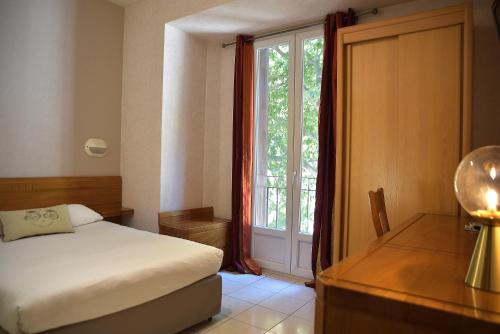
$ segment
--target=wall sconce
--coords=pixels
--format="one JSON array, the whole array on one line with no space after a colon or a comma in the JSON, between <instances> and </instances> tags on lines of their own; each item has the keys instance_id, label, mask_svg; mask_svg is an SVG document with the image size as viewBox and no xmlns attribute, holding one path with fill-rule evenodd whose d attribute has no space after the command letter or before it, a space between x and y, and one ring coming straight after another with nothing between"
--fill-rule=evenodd
<instances>
[{"instance_id":1,"label":"wall sconce","mask_svg":"<svg viewBox=\"0 0 500 334\"><path fill-rule=\"evenodd\" d=\"M103 157L106 155L107 151L107 145L106 141L100 138L89 138L84 145L85 151L89 156L94 157Z\"/></svg>"}]
</instances>

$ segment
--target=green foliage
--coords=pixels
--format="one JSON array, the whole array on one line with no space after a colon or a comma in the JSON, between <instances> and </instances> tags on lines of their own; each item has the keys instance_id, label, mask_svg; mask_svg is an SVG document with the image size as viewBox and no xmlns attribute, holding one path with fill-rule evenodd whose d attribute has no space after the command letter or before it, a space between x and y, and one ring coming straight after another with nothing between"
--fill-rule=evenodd
<instances>
[{"instance_id":1,"label":"green foliage","mask_svg":"<svg viewBox=\"0 0 500 334\"><path fill-rule=\"evenodd\" d=\"M322 37L304 41L304 58L303 95L303 115L302 148L302 177L316 178L317 172L318 146L318 115L320 95L322 68L323 41Z\"/></svg>"},{"instance_id":2,"label":"green foliage","mask_svg":"<svg viewBox=\"0 0 500 334\"><path fill-rule=\"evenodd\" d=\"M268 195L268 224L272 224L274 228L284 229L286 225L286 181L288 154L288 122L289 112L288 108L289 62L289 47L286 43L269 49L268 86L268 127L267 168L267 186L270 187Z\"/></svg>"},{"instance_id":3,"label":"green foliage","mask_svg":"<svg viewBox=\"0 0 500 334\"><path fill-rule=\"evenodd\" d=\"M307 233L312 233L314 218L315 195L318 153L318 115L321 85L323 45L323 38L317 38L304 41L303 88L303 110L301 172L302 182L301 189L300 218L300 232Z\"/></svg>"},{"instance_id":4,"label":"green foliage","mask_svg":"<svg viewBox=\"0 0 500 334\"><path fill-rule=\"evenodd\" d=\"M268 185L282 188L286 187L286 175L288 152L288 117L289 111L288 105L289 49L288 44L282 44L269 49L268 86L268 144L267 167Z\"/></svg>"}]
</instances>

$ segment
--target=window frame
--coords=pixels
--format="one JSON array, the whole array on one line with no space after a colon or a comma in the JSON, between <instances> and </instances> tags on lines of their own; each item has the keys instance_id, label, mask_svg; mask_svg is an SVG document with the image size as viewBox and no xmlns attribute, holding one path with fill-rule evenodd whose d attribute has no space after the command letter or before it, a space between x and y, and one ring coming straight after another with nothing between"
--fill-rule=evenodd
<instances>
[{"instance_id":1,"label":"window frame","mask_svg":"<svg viewBox=\"0 0 500 334\"><path fill-rule=\"evenodd\" d=\"M304 40L324 37L323 27L316 26L292 33L264 39L254 42L254 114L253 183L257 180L257 172L259 141L258 135L261 124L259 105L259 58L258 53L260 49L288 42L289 47L288 74L288 125L286 189L287 198L285 231L256 225L256 193L258 189L255 182L252 191L253 196L252 207L252 256L261 267L305 277L312 277L310 266L310 251L306 249L312 247L312 234L300 233L300 211L301 181L302 164L303 98L303 92ZM265 249L259 249L257 253L268 252L279 252L283 262L276 262L264 257L260 258L255 252L256 243ZM264 236L284 239L283 250L275 244L261 244Z\"/></svg>"}]
</instances>

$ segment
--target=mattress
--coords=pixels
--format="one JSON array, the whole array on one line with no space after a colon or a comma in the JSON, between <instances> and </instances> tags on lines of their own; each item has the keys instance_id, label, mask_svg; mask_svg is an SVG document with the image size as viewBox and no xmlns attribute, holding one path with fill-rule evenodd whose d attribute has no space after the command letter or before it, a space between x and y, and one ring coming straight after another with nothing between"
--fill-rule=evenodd
<instances>
[{"instance_id":1,"label":"mattress","mask_svg":"<svg viewBox=\"0 0 500 334\"><path fill-rule=\"evenodd\" d=\"M208 246L185 240L146 232L106 222L98 222L75 228L75 233L40 236L9 242L0 242L0 325L10 333L34 333L103 316L145 303L175 291L216 273L220 267L223 255L221 250Z\"/></svg>"}]
</instances>

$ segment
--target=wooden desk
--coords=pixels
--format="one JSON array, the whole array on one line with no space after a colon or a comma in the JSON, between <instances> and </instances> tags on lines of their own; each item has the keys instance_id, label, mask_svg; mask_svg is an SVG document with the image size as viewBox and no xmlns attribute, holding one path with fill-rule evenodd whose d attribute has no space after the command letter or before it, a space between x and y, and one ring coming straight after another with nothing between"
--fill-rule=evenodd
<instances>
[{"instance_id":1,"label":"wooden desk","mask_svg":"<svg viewBox=\"0 0 500 334\"><path fill-rule=\"evenodd\" d=\"M464 284L464 280L478 233L464 231L464 225L468 220L464 218L426 214L417 216L377 240L366 250L350 257L319 274L318 279L316 307L315 333L500 333L500 294L470 288Z\"/></svg>"}]
</instances>

